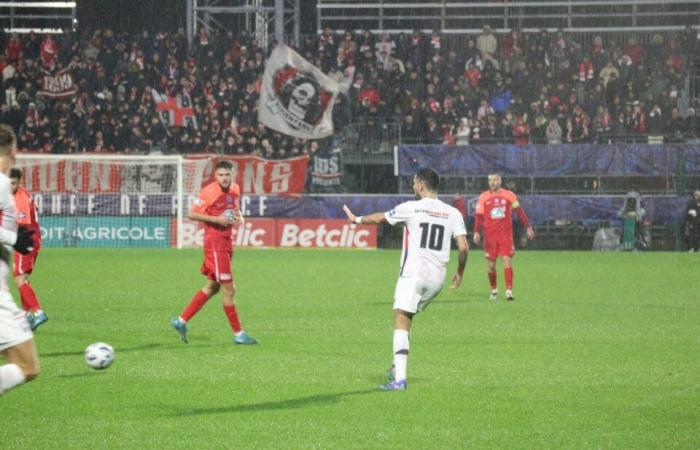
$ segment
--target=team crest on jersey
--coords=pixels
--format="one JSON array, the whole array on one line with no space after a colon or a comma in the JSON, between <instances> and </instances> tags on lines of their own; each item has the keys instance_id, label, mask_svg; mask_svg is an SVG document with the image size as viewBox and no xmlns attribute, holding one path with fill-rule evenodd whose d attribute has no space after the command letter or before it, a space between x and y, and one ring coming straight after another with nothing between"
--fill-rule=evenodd
<instances>
[{"instance_id":1,"label":"team crest on jersey","mask_svg":"<svg viewBox=\"0 0 700 450\"><path fill-rule=\"evenodd\" d=\"M24 219L26 216L27 215L23 212L19 212L18 215L18 219Z\"/></svg>"},{"instance_id":2,"label":"team crest on jersey","mask_svg":"<svg viewBox=\"0 0 700 450\"><path fill-rule=\"evenodd\" d=\"M393 209L389 211L389 216L392 217L396 215L396 211Z\"/></svg>"}]
</instances>

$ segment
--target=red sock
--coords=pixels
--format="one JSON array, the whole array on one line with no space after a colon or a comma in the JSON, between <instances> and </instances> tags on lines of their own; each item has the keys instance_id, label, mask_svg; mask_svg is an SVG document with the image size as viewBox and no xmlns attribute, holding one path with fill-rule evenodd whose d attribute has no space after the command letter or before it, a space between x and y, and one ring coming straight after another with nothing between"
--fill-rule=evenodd
<instances>
[{"instance_id":1,"label":"red sock","mask_svg":"<svg viewBox=\"0 0 700 450\"><path fill-rule=\"evenodd\" d=\"M493 271L488 271L487 273L491 289L497 289L497 275L495 270Z\"/></svg>"},{"instance_id":2,"label":"red sock","mask_svg":"<svg viewBox=\"0 0 700 450\"><path fill-rule=\"evenodd\" d=\"M512 267L510 268L504 268L504 272L506 285L506 289L512 289L513 285L513 269Z\"/></svg>"},{"instance_id":3,"label":"red sock","mask_svg":"<svg viewBox=\"0 0 700 450\"><path fill-rule=\"evenodd\" d=\"M224 305L223 308L226 315L229 321L231 327L235 333L239 333L242 329L236 309L235 305Z\"/></svg>"},{"instance_id":4,"label":"red sock","mask_svg":"<svg viewBox=\"0 0 700 450\"><path fill-rule=\"evenodd\" d=\"M205 304L209 299L208 295L201 290L199 290L193 297L190 302L181 315L181 318L185 321L189 321Z\"/></svg>"},{"instance_id":5,"label":"red sock","mask_svg":"<svg viewBox=\"0 0 700 450\"><path fill-rule=\"evenodd\" d=\"M35 312L38 310L42 309L38 299L35 292L29 283L30 282L25 282L19 289L22 304L25 311L30 311Z\"/></svg>"}]
</instances>

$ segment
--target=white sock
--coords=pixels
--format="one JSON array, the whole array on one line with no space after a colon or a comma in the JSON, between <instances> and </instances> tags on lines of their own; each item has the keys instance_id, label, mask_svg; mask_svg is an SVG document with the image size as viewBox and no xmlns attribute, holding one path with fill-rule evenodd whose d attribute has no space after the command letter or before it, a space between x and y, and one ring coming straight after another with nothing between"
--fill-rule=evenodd
<instances>
[{"instance_id":1,"label":"white sock","mask_svg":"<svg viewBox=\"0 0 700 450\"><path fill-rule=\"evenodd\" d=\"M398 381L405 380L407 371L407 362L409 351L409 333L407 330L395 329L393 336L393 351L394 355L393 357L395 369L395 380Z\"/></svg>"},{"instance_id":2,"label":"white sock","mask_svg":"<svg viewBox=\"0 0 700 450\"><path fill-rule=\"evenodd\" d=\"M7 364L0 367L0 395L9 390L25 382L26 378L24 374L18 365L14 364Z\"/></svg>"}]
</instances>

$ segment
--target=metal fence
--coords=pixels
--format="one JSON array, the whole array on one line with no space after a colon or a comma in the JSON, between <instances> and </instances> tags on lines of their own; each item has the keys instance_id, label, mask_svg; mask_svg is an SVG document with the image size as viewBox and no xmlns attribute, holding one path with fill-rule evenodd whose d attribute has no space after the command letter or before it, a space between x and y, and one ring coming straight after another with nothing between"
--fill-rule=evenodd
<instances>
[{"instance_id":1,"label":"metal fence","mask_svg":"<svg viewBox=\"0 0 700 450\"><path fill-rule=\"evenodd\" d=\"M477 2L406 0L319 0L317 4L317 26L319 30L326 26L336 29L361 29L399 31L422 29L463 32L480 30L484 23L489 23L494 29L507 29L516 27L524 30L546 28L587 31L606 30L639 29L645 27L651 30L658 30L664 27L677 27L690 23L697 24L700 17L700 3L696 0L618 0L514 1L502 2L483 1Z\"/></svg>"}]
</instances>

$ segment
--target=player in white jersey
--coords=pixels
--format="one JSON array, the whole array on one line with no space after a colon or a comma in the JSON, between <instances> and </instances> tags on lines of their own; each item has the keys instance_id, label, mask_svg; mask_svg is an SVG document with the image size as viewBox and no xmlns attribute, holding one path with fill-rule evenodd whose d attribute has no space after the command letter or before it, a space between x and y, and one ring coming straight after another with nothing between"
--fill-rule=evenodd
<instances>
[{"instance_id":1,"label":"player in white jersey","mask_svg":"<svg viewBox=\"0 0 700 450\"><path fill-rule=\"evenodd\" d=\"M380 387L386 390L405 390L407 386L406 376L409 347L409 334L413 316L427 307L431 300L437 296L443 287L447 264L449 260L452 237L456 240L459 251L459 260L457 272L454 276L450 289L457 289L460 285L467 260L468 250L467 234L462 215L457 209L444 203L437 198L437 191L440 181L439 176L433 169L422 169L414 176L413 189L417 200L405 202L385 213L379 212L364 216L355 216L347 206L342 207L350 221L359 224L380 224L386 222L392 225L404 222L403 248L400 263L400 272L394 295L394 308L395 327L393 337L393 364L389 382Z\"/></svg>"},{"instance_id":2,"label":"player in white jersey","mask_svg":"<svg viewBox=\"0 0 700 450\"><path fill-rule=\"evenodd\" d=\"M23 311L18 308L11 295L8 284L8 275L11 273L9 263L11 256L9 246L24 254L31 252L33 243L32 236L33 232L24 227L17 227L15 205L11 190L11 182L7 175L14 164L16 153L16 136L10 127L0 124L0 316L0 353L5 359L7 364L0 366L0 395L12 388L37 377L39 373L39 361L32 333Z\"/></svg>"}]
</instances>

